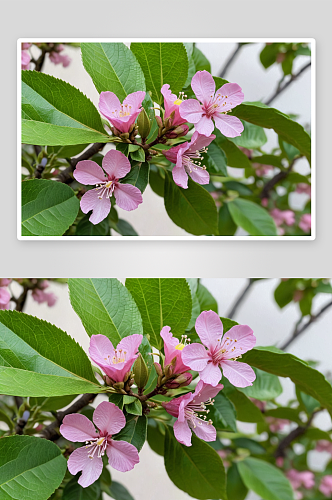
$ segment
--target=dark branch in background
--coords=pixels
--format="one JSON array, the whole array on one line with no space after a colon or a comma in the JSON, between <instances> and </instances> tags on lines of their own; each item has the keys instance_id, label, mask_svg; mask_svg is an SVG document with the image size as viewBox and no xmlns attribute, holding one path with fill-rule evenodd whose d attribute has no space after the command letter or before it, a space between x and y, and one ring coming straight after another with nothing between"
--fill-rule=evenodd
<instances>
[{"instance_id":1,"label":"dark branch in background","mask_svg":"<svg viewBox=\"0 0 332 500\"><path fill-rule=\"evenodd\" d=\"M53 441L57 440L60 436L58 429L62 422L65 416L72 413L76 413L82 409L94 400L97 394L85 394L70 406L67 410L56 413L56 417L54 421L43 429L41 437Z\"/></svg>"},{"instance_id":2,"label":"dark branch in background","mask_svg":"<svg viewBox=\"0 0 332 500\"><path fill-rule=\"evenodd\" d=\"M22 312L26 301L29 289L29 287L25 286L24 285L21 295L17 298L16 299L13 295L10 300L14 302L16 304L15 306L15 310L21 312Z\"/></svg>"},{"instance_id":3,"label":"dark branch in background","mask_svg":"<svg viewBox=\"0 0 332 500\"><path fill-rule=\"evenodd\" d=\"M223 78L226 73L228 69L235 59L243 46L245 45L241 43L238 43L237 46L226 62L224 66L221 70L218 76L222 78Z\"/></svg>"},{"instance_id":4,"label":"dark branch in background","mask_svg":"<svg viewBox=\"0 0 332 500\"><path fill-rule=\"evenodd\" d=\"M280 457L285 458L286 454L286 450L294 440L303 435L307 431L311 424L315 415L319 412L323 410L322 409L318 409L312 413L310 417L305 425L299 426L293 430L283 439L280 442L275 453L276 458Z\"/></svg>"},{"instance_id":5,"label":"dark branch in background","mask_svg":"<svg viewBox=\"0 0 332 500\"><path fill-rule=\"evenodd\" d=\"M303 73L311 66L311 61L304 66L296 73L290 77L288 81L283 85L279 84L275 92L265 103L266 105L270 105L283 91Z\"/></svg>"},{"instance_id":6,"label":"dark branch in background","mask_svg":"<svg viewBox=\"0 0 332 500\"><path fill-rule=\"evenodd\" d=\"M46 55L48 51L44 49L42 49L42 52L37 60L33 58L32 57L31 62L35 64L35 66L34 70L40 72L42 71L42 67L44 63Z\"/></svg>"},{"instance_id":7,"label":"dark branch in background","mask_svg":"<svg viewBox=\"0 0 332 500\"><path fill-rule=\"evenodd\" d=\"M291 336L280 348L280 349L284 350L298 337L314 322L327 310L331 307L332 307L332 301L328 303L316 314L311 316L310 318L304 325L300 326L300 322L298 323L297 324Z\"/></svg>"},{"instance_id":8,"label":"dark branch in background","mask_svg":"<svg viewBox=\"0 0 332 500\"><path fill-rule=\"evenodd\" d=\"M286 171L281 171L277 174L265 184L259 196L260 196L261 199L267 198L269 197L269 193L274 187L274 186L287 177L292 170L295 162L296 161L301 157L297 157L293 159Z\"/></svg>"},{"instance_id":9,"label":"dark branch in background","mask_svg":"<svg viewBox=\"0 0 332 500\"><path fill-rule=\"evenodd\" d=\"M73 181L72 174L78 162L83 160L87 160L102 150L106 143L94 143L86 150L77 157L70 160L70 166L64 170L57 176L57 180L67 184Z\"/></svg>"},{"instance_id":10,"label":"dark branch in background","mask_svg":"<svg viewBox=\"0 0 332 500\"><path fill-rule=\"evenodd\" d=\"M227 314L226 312L226 317L231 318L234 316L239 306L244 299L247 294L255 281L254 279L250 278L248 281L248 283L244 289L238 297L235 302L231 308Z\"/></svg>"}]
</instances>

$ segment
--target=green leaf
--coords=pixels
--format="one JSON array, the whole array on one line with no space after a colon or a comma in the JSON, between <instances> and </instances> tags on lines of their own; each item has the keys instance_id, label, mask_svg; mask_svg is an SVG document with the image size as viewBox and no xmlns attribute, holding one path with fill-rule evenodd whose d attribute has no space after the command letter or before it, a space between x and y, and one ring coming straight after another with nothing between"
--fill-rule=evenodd
<instances>
[{"instance_id":1,"label":"green leaf","mask_svg":"<svg viewBox=\"0 0 332 500\"><path fill-rule=\"evenodd\" d=\"M78 479L74 478L68 482L63 491L62 500L98 500L101 492L99 480L95 482L89 486L84 488L78 484L77 480Z\"/></svg>"},{"instance_id":2,"label":"green leaf","mask_svg":"<svg viewBox=\"0 0 332 500\"><path fill-rule=\"evenodd\" d=\"M78 278L68 280L70 298L73 308L80 318L89 336L100 334L107 336L115 346L119 343L121 339L133 333L143 334L142 322L139 311L135 303L127 289L115 278L104 279L96 278Z\"/></svg>"},{"instance_id":3,"label":"green leaf","mask_svg":"<svg viewBox=\"0 0 332 500\"><path fill-rule=\"evenodd\" d=\"M307 158L310 164L311 158L311 140L309 135L301 125L276 109L267 106L259 102L247 102L238 106L232 111L232 115L249 122L268 129L274 129L281 139L294 146Z\"/></svg>"},{"instance_id":4,"label":"green leaf","mask_svg":"<svg viewBox=\"0 0 332 500\"><path fill-rule=\"evenodd\" d=\"M243 147L249 149L257 149L263 146L267 142L267 138L263 128L261 127L245 121L242 122L244 126L244 130L240 136L233 138L229 138L230 141L234 143L239 147Z\"/></svg>"},{"instance_id":5,"label":"green leaf","mask_svg":"<svg viewBox=\"0 0 332 500\"><path fill-rule=\"evenodd\" d=\"M147 418L144 414L143 416L127 415L126 420L126 426L113 438L116 440L122 440L132 444L140 451L144 445L147 435Z\"/></svg>"},{"instance_id":6,"label":"green leaf","mask_svg":"<svg viewBox=\"0 0 332 500\"><path fill-rule=\"evenodd\" d=\"M192 447L187 447L179 443L174 436L172 431L167 426L165 438L165 468L170 478L177 487L194 498L201 499L208 499L215 498L223 500L227 499L226 490L226 480L224 467L221 459L216 451L208 444L198 438L192 434Z\"/></svg>"},{"instance_id":7,"label":"green leaf","mask_svg":"<svg viewBox=\"0 0 332 500\"><path fill-rule=\"evenodd\" d=\"M62 456L60 448L50 441L30 436L16 436L0 438L0 495L2 500L20 500L24 499L43 500L47 500L61 483L66 471L67 465L65 458Z\"/></svg>"},{"instance_id":8,"label":"green leaf","mask_svg":"<svg viewBox=\"0 0 332 500\"><path fill-rule=\"evenodd\" d=\"M243 500L246 498L248 491L247 487L244 484L239 473L238 468L236 463L233 463L227 472L227 495L229 499L239 500Z\"/></svg>"},{"instance_id":9,"label":"green leaf","mask_svg":"<svg viewBox=\"0 0 332 500\"><path fill-rule=\"evenodd\" d=\"M149 182L152 190L160 197L164 197L164 193L165 179L161 174L159 169L154 165L151 165L149 178Z\"/></svg>"},{"instance_id":10,"label":"green leaf","mask_svg":"<svg viewBox=\"0 0 332 500\"><path fill-rule=\"evenodd\" d=\"M216 300L205 286L200 283L198 285L197 291L197 295L199 302L200 306L200 310L201 312L207 310L212 310L218 314L218 305Z\"/></svg>"},{"instance_id":11,"label":"green leaf","mask_svg":"<svg viewBox=\"0 0 332 500\"><path fill-rule=\"evenodd\" d=\"M140 402L140 401L135 398L131 403L127 404L125 404L125 406L127 413L132 414L130 415L141 416L142 414L142 406Z\"/></svg>"},{"instance_id":12,"label":"green leaf","mask_svg":"<svg viewBox=\"0 0 332 500\"><path fill-rule=\"evenodd\" d=\"M213 422L217 430L230 430L237 433L236 420L236 411L234 406L232 402L221 391L214 399L214 404L209 415Z\"/></svg>"},{"instance_id":13,"label":"green leaf","mask_svg":"<svg viewBox=\"0 0 332 500\"><path fill-rule=\"evenodd\" d=\"M232 142L227 138L222 135L216 128L214 131L216 138L213 143L223 150L226 155L227 159L227 165L231 167L238 168L251 168L251 163L248 158L237 146L237 145Z\"/></svg>"},{"instance_id":14,"label":"green leaf","mask_svg":"<svg viewBox=\"0 0 332 500\"><path fill-rule=\"evenodd\" d=\"M265 500L293 500L294 494L289 481L279 469L271 464L256 458L249 457L237 464L239 472L244 483L248 489L253 491Z\"/></svg>"},{"instance_id":15,"label":"green leaf","mask_svg":"<svg viewBox=\"0 0 332 500\"><path fill-rule=\"evenodd\" d=\"M229 383L228 381L224 376L222 381L224 385L223 393L231 400L234 405L236 409L237 416L237 420L244 422L253 422L251 423L265 422L261 412L257 406L243 393Z\"/></svg>"},{"instance_id":16,"label":"green leaf","mask_svg":"<svg viewBox=\"0 0 332 500\"><path fill-rule=\"evenodd\" d=\"M83 350L70 336L50 323L28 315L14 311L0 311L0 393L9 395L42 397L67 395L72 394L103 392L103 390L99 385L94 377L90 362Z\"/></svg>"},{"instance_id":17,"label":"green leaf","mask_svg":"<svg viewBox=\"0 0 332 500\"><path fill-rule=\"evenodd\" d=\"M271 154L262 154L264 155L256 156L251 158L252 163L257 163L265 165L269 165L274 166L278 168L282 168L282 159L280 156L276 156ZM288 174L287 179L288 179L291 174Z\"/></svg>"},{"instance_id":18,"label":"green leaf","mask_svg":"<svg viewBox=\"0 0 332 500\"><path fill-rule=\"evenodd\" d=\"M80 220L76 227L75 236L110 236L110 230L109 223L107 219L105 219L98 224L92 224L89 220L90 214L87 214Z\"/></svg>"},{"instance_id":19,"label":"green leaf","mask_svg":"<svg viewBox=\"0 0 332 500\"><path fill-rule=\"evenodd\" d=\"M270 416L279 419L284 419L296 422L301 425L301 421L299 418L299 409L286 407L279 407L274 409L266 410L264 413L265 416Z\"/></svg>"},{"instance_id":20,"label":"green leaf","mask_svg":"<svg viewBox=\"0 0 332 500\"><path fill-rule=\"evenodd\" d=\"M88 144L76 144L78 145L62 146L48 146L47 149L47 153L50 154L56 154L57 157L62 158L69 158L75 156L81 152L87 147L90 145Z\"/></svg>"},{"instance_id":21,"label":"green leaf","mask_svg":"<svg viewBox=\"0 0 332 500\"><path fill-rule=\"evenodd\" d=\"M192 304L192 312L190 321L187 327L187 331L191 330L194 326L197 318L201 311L200 310L200 306L198 298L196 294L198 285L198 279L196 278L188 278L186 279L190 287L191 292Z\"/></svg>"},{"instance_id":22,"label":"green leaf","mask_svg":"<svg viewBox=\"0 0 332 500\"><path fill-rule=\"evenodd\" d=\"M81 43L82 60L85 68L91 77L98 92L109 91L114 92L122 103L127 95L136 91L146 91L144 76L141 68L133 53L122 43Z\"/></svg>"},{"instance_id":23,"label":"green leaf","mask_svg":"<svg viewBox=\"0 0 332 500\"><path fill-rule=\"evenodd\" d=\"M205 70L209 72L211 72L211 67L210 63L203 53L195 45L192 56L194 60L196 71L201 71Z\"/></svg>"},{"instance_id":24,"label":"green leaf","mask_svg":"<svg viewBox=\"0 0 332 500\"><path fill-rule=\"evenodd\" d=\"M207 147L208 151L205 156L204 160L204 164L207 168L208 172L213 175L217 174L222 175L228 177L227 168L227 159L225 154L223 150L216 144L213 142Z\"/></svg>"},{"instance_id":25,"label":"green leaf","mask_svg":"<svg viewBox=\"0 0 332 500\"><path fill-rule=\"evenodd\" d=\"M122 410L124 405L124 396L121 394L109 394L109 401L111 402L117 406Z\"/></svg>"},{"instance_id":26,"label":"green leaf","mask_svg":"<svg viewBox=\"0 0 332 500\"><path fill-rule=\"evenodd\" d=\"M163 342L160 333L163 326L170 326L174 335L179 338L184 332L191 318L192 304L190 290L186 280L182 278L176 278L172 279L166 278L130 278L126 280L126 286L134 299L137 305L142 317L144 333L148 335L150 344L158 349L162 348Z\"/></svg>"},{"instance_id":27,"label":"green leaf","mask_svg":"<svg viewBox=\"0 0 332 500\"><path fill-rule=\"evenodd\" d=\"M238 198L228 203L228 207L231 215L235 223L253 236L277 236L277 230L274 221L267 211L257 204L250 201Z\"/></svg>"},{"instance_id":28,"label":"green leaf","mask_svg":"<svg viewBox=\"0 0 332 500\"><path fill-rule=\"evenodd\" d=\"M184 189L176 185L173 181L169 172L166 172L165 187L165 207L168 214L175 224L192 234L197 235L207 235L218 234L217 221L217 209L214 201L211 195L200 185L188 178L188 189Z\"/></svg>"},{"instance_id":29,"label":"green leaf","mask_svg":"<svg viewBox=\"0 0 332 500\"><path fill-rule=\"evenodd\" d=\"M278 397L282 392L282 387L278 377L269 373L260 370L256 368L254 368L256 379L252 386L249 386L245 388L239 388L240 391L245 393L248 397L253 398L260 400L266 401L274 399Z\"/></svg>"},{"instance_id":30,"label":"green leaf","mask_svg":"<svg viewBox=\"0 0 332 500\"><path fill-rule=\"evenodd\" d=\"M29 403L30 407L38 406L40 409L40 411L50 412L59 410L70 404L77 395L65 395L67 396L51 397L44 398L42 397L29 397Z\"/></svg>"},{"instance_id":31,"label":"green leaf","mask_svg":"<svg viewBox=\"0 0 332 500\"><path fill-rule=\"evenodd\" d=\"M147 430L147 440L150 447L154 452L161 456L164 456L165 428L157 424L159 423L152 419L149 419ZM164 431L164 433L161 432Z\"/></svg>"},{"instance_id":32,"label":"green leaf","mask_svg":"<svg viewBox=\"0 0 332 500\"><path fill-rule=\"evenodd\" d=\"M266 69L276 62L276 58L278 54L280 51L280 44L278 43L273 43L269 44L266 44L260 54L260 60L265 69Z\"/></svg>"},{"instance_id":33,"label":"green leaf","mask_svg":"<svg viewBox=\"0 0 332 500\"><path fill-rule=\"evenodd\" d=\"M99 142L104 143L109 142L109 137L104 130L99 113L90 100L77 89L68 83L46 74L34 71L23 71L22 76L22 142L26 144L56 146L75 145Z\"/></svg>"},{"instance_id":34,"label":"green leaf","mask_svg":"<svg viewBox=\"0 0 332 500\"><path fill-rule=\"evenodd\" d=\"M139 189L143 193L149 181L149 170L150 166L148 162L140 163L134 167L132 167L131 171L120 181L123 183L127 183L131 184ZM140 151L144 152L140 147Z\"/></svg>"},{"instance_id":35,"label":"green leaf","mask_svg":"<svg viewBox=\"0 0 332 500\"><path fill-rule=\"evenodd\" d=\"M130 155L132 160L140 162L145 162L145 153L143 149L139 147L138 148L131 152ZM129 146L129 150L130 152L130 148Z\"/></svg>"},{"instance_id":36,"label":"green leaf","mask_svg":"<svg viewBox=\"0 0 332 500\"><path fill-rule=\"evenodd\" d=\"M178 94L182 89L188 76L188 60L185 46L181 43L155 43L137 42L130 45L131 50L136 57L144 73L146 84L146 89L152 92L152 100L160 104L163 98L160 91L161 87L165 84L169 84L173 94Z\"/></svg>"},{"instance_id":37,"label":"green leaf","mask_svg":"<svg viewBox=\"0 0 332 500\"><path fill-rule=\"evenodd\" d=\"M138 236L138 234L130 223L125 220L121 219L119 219L117 223L112 222L111 227L117 232L123 236Z\"/></svg>"},{"instance_id":38,"label":"green leaf","mask_svg":"<svg viewBox=\"0 0 332 500\"><path fill-rule=\"evenodd\" d=\"M75 195L74 191L67 185L49 180L39 179L35 179L22 182L22 236L61 236L75 220L79 209L79 202Z\"/></svg>"},{"instance_id":39,"label":"green leaf","mask_svg":"<svg viewBox=\"0 0 332 500\"><path fill-rule=\"evenodd\" d=\"M109 489L110 490L106 493L116 500L135 500L125 487L121 484L115 481L112 481L112 483Z\"/></svg>"},{"instance_id":40,"label":"green leaf","mask_svg":"<svg viewBox=\"0 0 332 500\"><path fill-rule=\"evenodd\" d=\"M274 347L257 347L243 355L243 361L255 367L267 372L283 377L289 377L300 389L300 390L316 399L332 415L332 389L331 385L326 379L323 374L311 367L305 362L293 355L282 351Z\"/></svg>"},{"instance_id":41,"label":"green leaf","mask_svg":"<svg viewBox=\"0 0 332 500\"><path fill-rule=\"evenodd\" d=\"M284 307L288 304L293 300L293 295L296 289L296 280L294 279L289 279L285 281L281 281L277 287L274 292L274 297L279 307L282 308Z\"/></svg>"},{"instance_id":42,"label":"green leaf","mask_svg":"<svg viewBox=\"0 0 332 500\"><path fill-rule=\"evenodd\" d=\"M218 219L218 223L219 235L224 236L233 236L237 230L237 226L234 221L231 215L228 207L228 203L224 203L219 209Z\"/></svg>"}]
</instances>

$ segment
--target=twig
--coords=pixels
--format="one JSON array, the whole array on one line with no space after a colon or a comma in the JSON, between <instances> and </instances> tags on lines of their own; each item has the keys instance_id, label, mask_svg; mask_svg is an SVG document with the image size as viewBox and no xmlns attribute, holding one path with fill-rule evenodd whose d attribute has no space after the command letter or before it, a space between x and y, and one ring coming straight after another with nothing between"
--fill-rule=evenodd
<instances>
[{"instance_id":1,"label":"twig","mask_svg":"<svg viewBox=\"0 0 332 500\"><path fill-rule=\"evenodd\" d=\"M312 413L306 424L302 426L299 426L291 431L285 438L281 440L279 444L275 453L275 458L281 457L285 458L286 454L285 451L290 445L293 441L304 434L310 426L312 422L315 415L319 412L324 410L320 408Z\"/></svg>"},{"instance_id":2,"label":"twig","mask_svg":"<svg viewBox=\"0 0 332 500\"><path fill-rule=\"evenodd\" d=\"M265 184L259 196L260 196L261 199L267 198L269 197L269 193L273 188L274 186L287 177L292 170L295 162L296 161L301 157L299 156L295 158L294 158L290 164L286 171L281 171L277 174Z\"/></svg>"},{"instance_id":3,"label":"twig","mask_svg":"<svg viewBox=\"0 0 332 500\"><path fill-rule=\"evenodd\" d=\"M251 278L248 281L248 283L244 289L238 297L235 302L232 306L228 313L226 313L226 315L228 318L232 318L235 314L239 306L249 291L255 280Z\"/></svg>"},{"instance_id":4,"label":"twig","mask_svg":"<svg viewBox=\"0 0 332 500\"><path fill-rule=\"evenodd\" d=\"M11 301L15 302L16 305L15 308L16 311L22 312L26 302L27 296L29 289L30 288L26 286L25 285L21 294L18 298L13 297L12 295L11 300Z\"/></svg>"},{"instance_id":5,"label":"twig","mask_svg":"<svg viewBox=\"0 0 332 500\"><path fill-rule=\"evenodd\" d=\"M279 84L275 92L265 103L266 105L270 105L283 91L303 73L311 66L311 61L308 63L299 70L296 74L292 75L291 76L287 82L282 86L280 85L280 81Z\"/></svg>"},{"instance_id":6,"label":"twig","mask_svg":"<svg viewBox=\"0 0 332 500\"><path fill-rule=\"evenodd\" d=\"M65 416L72 413L76 413L82 409L94 400L97 395L95 394L84 394L81 398L71 405L67 410L63 411L57 413L54 421L42 430L42 437L49 440L54 441L58 439L60 435L59 434L58 429L62 422Z\"/></svg>"},{"instance_id":7,"label":"twig","mask_svg":"<svg viewBox=\"0 0 332 500\"><path fill-rule=\"evenodd\" d=\"M79 161L86 160L90 158L103 149L106 143L95 143L90 146L87 150L82 153L77 157L70 160L70 166L61 172L57 177L57 181L68 184L73 181L72 174L76 166Z\"/></svg>"},{"instance_id":8,"label":"twig","mask_svg":"<svg viewBox=\"0 0 332 500\"><path fill-rule=\"evenodd\" d=\"M283 350L284 350L299 336L314 322L327 310L331 307L332 307L332 301L323 306L322 308L316 315L312 315L308 321L301 327L299 329L299 321L297 324L292 334L288 340L279 348Z\"/></svg>"},{"instance_id":9,"label":"twig","mask_svg":"<svg viewBox=\"0 0 332 500\"><path fill-rule=\"evenodd\" d=\"M226 62L224 66L221 70L218 76L222 78L223 78L230 65L231 65L240 51L244 44L240 43L238 43L237 46Z\"/></svg>"}]
</instances>

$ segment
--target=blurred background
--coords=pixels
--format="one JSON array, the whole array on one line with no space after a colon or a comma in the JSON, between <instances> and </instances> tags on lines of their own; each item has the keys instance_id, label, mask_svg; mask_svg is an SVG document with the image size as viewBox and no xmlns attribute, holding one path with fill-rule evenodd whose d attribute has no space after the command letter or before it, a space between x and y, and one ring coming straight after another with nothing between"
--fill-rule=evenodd
<instances>
[{"instance_id":1,"label":"blurred background","mask_svg":"<svg viewBox=\"0 0 332 500\"><path fill-rule=\"evenodd\" d=\"M266 102L274 93L283 74L280 64L274 64L266 70L260 61L259 55L265 45L264 43L249 43L242 46L236 57L223 76L227 80L238 83L243 89L245 101L259 101ZM168 216L165 210L163 198L156 195L148 185L144 195L144 203L131 213L118 208L119 217L126 220L133 226L140 236L184 236L189 234L174 224ZM311 120L311 67L293 83L273 101L272 106L287 114L296 115L296 120L304 126L310 126ZM59 64L55 64L46 56L42 71L66 81L83 92L98 107L99 95L82 64L80 49L66 45L63 53L71 58L71 62L66 68ZM217 43L201 42L196 44L211 63L211 74L219 76L227 61L237 47L237 43ZM293 192L290 200L291 208L301 210L308 199L307 195ZM265 130L268 140L263 151L270 152L277 144L277 136L273 130ZM308 62L308 56L300 55L294 59L293 75ZM309 166L306 160L302 159L296 163L294 170L304 175L309 172ZM243 177L243 169L229 168L229 175L236 177ZM34 45L31 52L38 58L39 49ZM103 149L102 155L114 146L108 145ZM236 235L248 234L238 228Z\"/></svg>"},{"instance_id":2,"label":"blurred background","mask_svg":"<svg viewBox=\"0 0 332 500\"><path fill-rule=\"evenodd\" d=\"M254 283L231 318L242 324L247 324L252 328L257 339L257 345L275 345L280 347L290 336L296 323L301 315L298 304L293 302L281 310L274 300L274 291L281 279L263 279ZM175 487L168 477L163 464L163 458L152 451L146 442L140 454L140 463L131 471L124 474L112 469L112 477L126 486L136 500L151 500L157 498L161 500L189 500L189 496ZM54 282L50 282L47 292L52 292L57 298L56 304L49 308L46 303L38 304L29 293L23 312L46 320L64 330L77 341L88 353L89 339L79 318L73 310L70 303L67 285ZM318 362L317 369L331 378L332 326L332 308L330 308L321 316L300 336L286 350L304 360L312 360ZM202 279L201 283L208 289L218 302L219 315L227 317L237 299L249 282L245 279L221 279ZM311 470L324 470L325 465L330 458L329 454L310 451L308 460ZM284 403L295 396L294 384L289 380L280 378L284 391L276 401ZM331 294L321 293L314 297L312 313L315 315L323 306L331 301ZM331 421L326 411L322 412L315 418L315 426L325 430L331 428ZM238 429L248 433L255 432L255 424L246 424L239 422ZM12 282L11 287L15 296L20 293L20 285ZM246 500L259 500L255 494L250 493ZM146 478L150 478L148 498L146 494ZM94 402L94 406L98 405L103 396L98 396ZM149 477L145 472L149 470ZM126 279L121 279L123 284Z\"/></svg>"}]
</instances>

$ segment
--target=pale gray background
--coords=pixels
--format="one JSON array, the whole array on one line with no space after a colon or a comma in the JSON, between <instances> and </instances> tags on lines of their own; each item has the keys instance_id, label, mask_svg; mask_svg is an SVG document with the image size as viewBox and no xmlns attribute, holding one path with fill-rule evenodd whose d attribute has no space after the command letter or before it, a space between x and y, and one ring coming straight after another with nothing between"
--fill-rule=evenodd
<instances>
[{"instance_id":1,"label":"pale gray background","mask_svg":"<svg viewBox=\"0 0 332 500\"><path fill-rule=\"evenodd\" d=\"M329 1L281 0L277 2L265 0L239 0L234 3L218 1L164 2L153 0L143 2L129 1L125 4L108 0L80 1L70 0L53 2L45 1L17 1L7 2L2 31L2 101L1 126L2 138L1 193L0 206L2 217L1 274L42 276L53 275L91 276L120 275L143 276L175 276L188 275L236 277L250 276L331 275L331 233L330 228L332 171L330 163L331 121L330 87L331 83ZM16 40L20 37L37 37L143 37L151 36L194 37L314 37L317 41L317 115L317 159L318 217L316 241L287 242L235 241L179 241L131 242L110 240L105 242L92 241L84 243L75 241L25 242L16 240L16 113Z\"/></svg>"},{"instance_id":2,"label":"pale gray background","mask_svg":"<svg viewBox=\"0 0 332 500\"><path fill-rule=\"evenodd\" d=\"M273 299L273 292L279 281L275 279L256 282L234 317L240 324L247 324L252 328L257 339L257 345L280 345L289 335L295 323L299 317L299 310L298 305L292 304L280 310ZM177 489L168 477L163 464L163 458L155 454L146 443L140 454L140 463L131 471L124 474L112 469L112 477L125 485L137 500L190 500L191 497ZM53 291L58 298L56 305L50 309L46 304L39 305L29 296L26 306L25 312L46 320L54 324L64 330L76 340L88 352L89 338L82 325L81 321L71 307L69 299L67 286L56 283L52 283L48 291ZM290 346L288 351L306 360L314 360L319 362L318 369L326 374L331 368L331 357L332 311L325 313L306 333ZM220 315L225 316L236 298L246 285L246 279L203 279L202 283L208 288L217 300ZM327 453L309 452L309 464L313 470L323 470L329 458ZM285 403L294 396L294 386L289 379L280 379L284 388L284 392L278 399L281 403ZM314 425L326 430L331 427L331 419L326 411L315 419ZM322 294L314 299L313 312L316 312L331 299L327 294ZM255 425L239 423L239 428L246 432L255 432ZM251 493L247 500L256 500L260 498ZM101 401L101 396L97 397L94 406Z\"/></svg>"}]
</instances>

